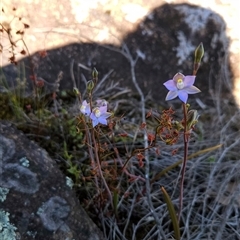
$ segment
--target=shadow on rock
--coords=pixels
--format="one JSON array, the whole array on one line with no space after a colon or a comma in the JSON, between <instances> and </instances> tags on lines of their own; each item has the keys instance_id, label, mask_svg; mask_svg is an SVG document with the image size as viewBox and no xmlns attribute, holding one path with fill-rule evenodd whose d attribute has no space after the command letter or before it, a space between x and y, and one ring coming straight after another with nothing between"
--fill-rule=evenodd
<instances>
[{"instance_id":1,"label":"shadow on rock","mask_svg":"<svg viewBox=\"0 0 240 240\"><path fill-rule=\"evenodd\" d=\"M205 53L202 65L197 75L195 85L203 91L195 97L203 98L202 102L211 102L213 90L219 91L224 88L224 97L231 98L231 73L228 57L228 48L229 40L225 33L226 26L224 20L216 13L210 10L187 4L165 4L153 10L137 28L134 32L129 33L124 39L120 47L109 45L100 45L96 43L77 43L55 49L48 50L48 55L43 60L37 52L31 56L31 65L27 57L18 63L24 62L26 67L26 78L33 74L49 83L54 83L59 73L63 71L63 78L60 89L72 89L73 85L72 77L74 77L80 90L84 90L83 78L90 79L92 67L96 67L100 74L100 78L111 71L110 77L112 81L120 82L121 86L132 88L135 91L132 81L130 62L130 58L133 61L137 60L134 68L137 80L145 94L149 93L154 101L163 101L167 92L162 83L173 77L176 72L181 72L187 75L191 75L194 57L194 51L201 41L204 45ZM14 82L19 72L17 67L10 65L2 69L8 81ZM49 85L52 91L56 89L56 86Z\"/></svg>"}]
</instances>

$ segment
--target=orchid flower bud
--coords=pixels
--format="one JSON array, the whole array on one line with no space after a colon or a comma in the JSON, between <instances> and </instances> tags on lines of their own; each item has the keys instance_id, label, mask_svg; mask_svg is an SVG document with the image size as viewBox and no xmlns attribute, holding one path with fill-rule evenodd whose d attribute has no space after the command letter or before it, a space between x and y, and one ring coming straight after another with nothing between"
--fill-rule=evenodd
<instances>
[{"instance_id":1,"label":"orchid flower bud","mask_svg":"<svg viewBox=\"0 0 240 240\"><path fill-rule=\"evenodd\" d=\"M201 60L204 54L204 48L202 43L201 42L197 48L196 48L195 52L194 67L193 67L194 74L195 76L200 66Z\"/></svg>"},{"instance_id":2,"label":"orchid flower bud","mask_svg":"<svg viewBox=\"0 0 240 240\"><path fill-rule=\"evenodd\" d=\"M79 88L74 87L73 90L73 94L74 92L75 96L79 96L80 94L79 90L77 89Z\"/></svg>"},{"instance_id":3,"label":"orchid flower bud","mask_svg":"<svg viewBox=\"0 0 240 240\"><path fill-rule=\"evenodd\" d=\"M202 43L202 41L196 49L195 52L195 58L194 62L197 63L201 63L201 60L204 54L204 48Z\"/></svg>"},{"instance_id":4,"label":"orchid flower bud","mask_svg":"<svg viewBox=\"0 0 240 240\"><path fill-rule=\"evenodd\" d=\"M91 80L87 82L87 92L90 93L91 93L95 85L93 81L94 80Z\"/></svg>"},{"instance_id":5,"label":"orchid flower bud","mask_svg":"<svg viewBox=\"0 0 240 240\"><path fill-rule=\"evenodd\" d=\"M97 79L98 77L98 72L95 67L92 72L92 75L93 79Z\"/></svg>"},{"instance_id":6,"label":"orchid flower bud","mask_svg":"<svg viewBox=\"0 0 240 240\"><path fill-rule=\"evenodd\" d=\"M187 114L187 129L189 130L197 123L199 116L198 112L196 111L198 110L189 110Z\"/></svg>"}]
</instances>

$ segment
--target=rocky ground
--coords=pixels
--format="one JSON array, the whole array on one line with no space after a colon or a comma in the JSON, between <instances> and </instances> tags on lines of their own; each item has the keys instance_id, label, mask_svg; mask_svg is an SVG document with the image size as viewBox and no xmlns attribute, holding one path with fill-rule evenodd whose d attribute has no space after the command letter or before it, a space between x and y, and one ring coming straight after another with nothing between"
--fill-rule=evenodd
<instances>
[{"instance_id":1,"label":"rocky ground","mask_svg":"<svg viewBox=\"0 0 240 240\"><path fill-rule=\"evenodd\" d=\"M1 218L0 225L0 239L5 240L26 239L24 240L40 239L56 239L60 240L69 239L77 239L80 234L82 239L88 240L91 239L98 240L103 239L100 232L81 207L73 192L62 174L54 161L48 156L47 152L40 148L28 139L20 132L15 129L10 123L0 121L0 151L1 155L0 162L0 214Z\"/></svg>"}]
</instances>

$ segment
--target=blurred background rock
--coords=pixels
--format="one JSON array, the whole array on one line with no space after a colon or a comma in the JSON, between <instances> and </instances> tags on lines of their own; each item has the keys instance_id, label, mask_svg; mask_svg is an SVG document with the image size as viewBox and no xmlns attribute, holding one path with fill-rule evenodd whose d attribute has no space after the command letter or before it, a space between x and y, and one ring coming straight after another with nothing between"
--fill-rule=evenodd
<instances>
[{"instance_id":1,"label":"blurred background rock","mask_svg":"<svg viewBox=\"0 0 240 240\"><path fill-rule=\"evenodd\" d=\"M240 33L237 26L240 9L240 4L238 1L224 0L189 0L185 1L175 0L132 0L131 2L128 0L91 0L87 1L79 0L54 0L50 2L45 0L41 1L37 0L2 0L0 4L4 10L1 14L0 19L1 23L9 24L13 30L20 28L18 19L13 19L14 15L22 17L22 22L31 26L26 31L24 38L31 54L37 51L42 50L56 48L67 45L71 43L83 43L96 42L102 44L113 44L116 46L120 46L123 40L129 33L134 31L137 27L151 12L155 8L167 3L175 4L182 3L194 4L211 10L219 14L223 18L226 23L226 33L230 40L229 50L231 67L233 72L234 92L235 97L240 104L240 100L238 97L240 89ZM5 36L1 36L1 43L5 52L9 43ZM3 66L9 63L7 54L1 54L1 65ZM19 52L22 48L20 41L18 44ZM21 58L20 53L17 57Z\"/></svg>"}]
</instances>

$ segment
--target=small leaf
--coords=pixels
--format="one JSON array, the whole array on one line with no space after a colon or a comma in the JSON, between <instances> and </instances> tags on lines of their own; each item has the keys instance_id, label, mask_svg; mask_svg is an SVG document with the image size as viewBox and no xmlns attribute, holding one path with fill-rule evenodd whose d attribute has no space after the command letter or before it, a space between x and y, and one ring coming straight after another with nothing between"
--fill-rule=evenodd
<instances>
[{"instance_id":1,"label":"small leaf","mask_svg":"<svg viewBox=\"0 0 240 240\"><path fill-rule=\"evenodd\" d=\"M176 214L173 204L169 196L164 187L161 187L161 190L163 194L165 202L166 202L169 214L173 225L175 237L176 240L180 240L181 236L180 235L180 230L179 225Z\"/></svg>"}]
</instances>

